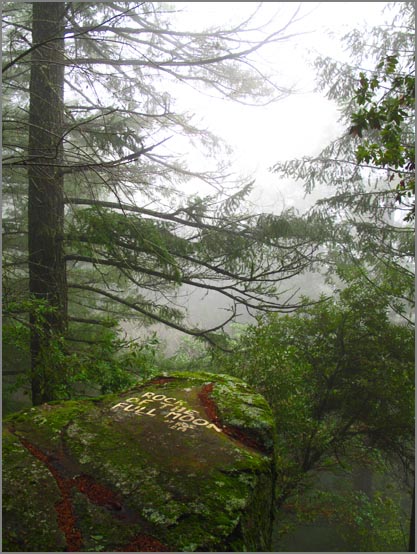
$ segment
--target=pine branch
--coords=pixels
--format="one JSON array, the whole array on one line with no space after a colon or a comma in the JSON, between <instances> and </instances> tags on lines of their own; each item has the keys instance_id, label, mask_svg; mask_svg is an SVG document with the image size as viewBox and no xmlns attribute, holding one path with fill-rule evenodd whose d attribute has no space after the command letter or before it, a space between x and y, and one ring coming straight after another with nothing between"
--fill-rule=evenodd
<instances>
[{"instance_id":1,"label":"pine branch","mask_svg":"<svg viewBox=\"0 0 417 554\"><path fill-rule=\"evenodd\" d=\"M184 219L177 216L173 213L166 213L139 207L119 202L112 202L97 200L84 199L80 198L68 197L65 201L66 204L81 205L87 205L120 210L130 212L137 213L150 216L157 219L161 219L177 223L186 227L191 227L199 229L207 229L217 232L224 232L226 231L232 235L241 236L241 232L230 230L232 229L222 228L217 226Z\"/></svg>"},{"instance_id":2,"label":"pine branch","mask_svg":"<svg viewBox=\"0 0 417 554\"><path fill-rule=\"evenodd\" d=\"M256 229L251 228L248 224L242 225L235 219L225 222L228 224L221 226L222 220L218 219L218 225L209 224L200 219L199 221L188 219L184 219L175 215L183 211L187 213L186 209L182 209L171 213L167 213L140 207L120 202L113 202L91 199L87 199L71 197L67 197L64 204L81 205L86 205L121 210L124 212L131 212L149 216L179 224L185 227L191 227L196 229L213 231L217 234L222 233L226 233L232 237L236 237L240 238L244 237L261 245L263 244L270 247L275 247L293 252L298 248L308 245L312 241L306 240L296 244L286 245L273 240L271 237L264 239L256 235ZM258 216L251 216L250 219L254 219ZM231 224L235 227L231 229Z\"/></svg>"},{"instance_id":3,"label":"pine branch","mask_svg":"<svg viewBox=\"0 0 417 554\"><path fill-rule=\"evenodd\" d=\"M130 8L127 10L108 19L104 22L90 28L83 30L78 31L70 36L66 36L64 39L62 36L54 36L44 41L37 43L33 45L25 51L9 62L2 67L2 73L6 72L10 68L21 60L26 57L34 51L55 41L60 40L64 40L70 38L75 38L83 35L94 30L111 21L133 10L136 6L134 8Z\"/></svg>"},{"instance_id":4,"label":"pine branch","mask_svg":"<svg viewBox=\"0 0 417 554\"><path fill-rule=\"evenodd\" d=\"M274 302L265 302L261 292L257 292L253 293L249 290L239 289L234 285L217 286L212 284L201 282L181 276L181 283L206 290L210 290L218 293L228 298L234 302L256 310L263 310L282 309L285 307ZM134 271L162 279L164 281L178 284L177 278L172 275L127 262L113 259L102 259L74 254L70 254L64 257L66 261L79 261L96 265L105 265L117 268L123 270ZM130 280L136 284L134 278L125 273Z\"/></svg>"},{"instance_id":5,"label":"pine branch","mask_svg":"<svg viewBox=\"0 0 417 554\"><path fill-rule=\"evenodd\" d=\"M114 322L109 322L109 321L93 319L89 318L85 318L70 316L68 316L68 321L76 322L85 324L98 325L110 328L114 327Z\"/></svg>"},{"instance_id":6,"label":"pine branch","mask_svg":"<svg viewBox=\"0 0 417 554\"><path fill-rule=\"evenodd\" d=\"M89 285L74 284L69 283L67 288L72 288L89 291L100 295L110 299L131 309L138 312L147 317L157 322L162 323L172 328L192 336L202 338L206 340L211 344L223 350L227 350L217 344L209 335L223 329L235 316L235 312L226 320L217 326L205 330L193 329L185 327L164 318L145 309L139 305L128 301L120 297L96 287L89 286Z\"/></svg>"}]
</instances>

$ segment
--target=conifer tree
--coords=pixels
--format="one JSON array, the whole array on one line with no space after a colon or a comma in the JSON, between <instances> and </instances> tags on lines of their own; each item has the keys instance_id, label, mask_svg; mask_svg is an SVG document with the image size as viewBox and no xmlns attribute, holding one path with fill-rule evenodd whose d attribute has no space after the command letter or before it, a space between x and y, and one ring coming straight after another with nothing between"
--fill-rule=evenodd
<instances>
[{"instance_id":1,"label":"conifer tree","mask_svg":"<svg viewBox=\"0 0 417 554\"><path fill-rule=\"evenodd\" d=\"M95 4L82 2L17 4L5 2L3 66L4 98L4 213L6 314L14 319L20 311L30 311L32 402L50 401L67 378L64 367L73 350L68 339L79 341L89 336L85 326L96 327L132 317L158 322L218 345L225 325L242 309L250 312L288 310L294 307L279 289L280 282L308 268L315 249L309 238L308 223L298 218L251 214L243 205L252 185L244 182L233 190L227 190L227 168L221 166L208 170L190 166L184 156L175 156L175 142L180 136L189 149L193 142L208 153L221 153L222 144L209 132L194 125L192 115L176 111L174 92L188 87L238 101L264 104L290 92L277 86L258 70L252 57L260 48L289 38L289 25L297 20L298 11L278 29L261 28L263 38L256 41L253 17L234 27L189 32L172 23L173 8L159 3L109 2ZM175 296L180 286L211 292L227 301L228 311L224 319L210 330L187 324L184 311L175 305ZM188 183L208 191L191 197L186 192Z\"/></svg>"}]
</instances>

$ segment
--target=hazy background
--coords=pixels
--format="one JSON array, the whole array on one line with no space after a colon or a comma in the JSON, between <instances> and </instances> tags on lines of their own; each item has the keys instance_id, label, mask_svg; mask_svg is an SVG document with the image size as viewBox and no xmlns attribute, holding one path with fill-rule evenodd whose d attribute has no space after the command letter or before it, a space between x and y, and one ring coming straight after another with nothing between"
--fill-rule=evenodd
<instances>
[{"instance_id":1,"label":"hazy background","mask_svg":"<svg viewBox=\"0 0 417 554\"><path fill-rule=\"evenodd\" d=\"M254 211L280 213L283 209L294 208L301 214L314 204L317 199L325 195L325 191L318 189L306 197L302 183L280 178L270 172L270 168L276 161L318 154L324 146L344 132L335 103L316 90L313 62L318 55L329 56L338 60L348 59L339 39L353 28L362 29L383 23L385 2L331 2L319 3L265 2L254 22L270 20L265 32L280 29L298 9L297 20L283 33L291 36L286 40L262 50L256 61L264 72L273 76L274 82L295 90L286 97L266 106L250 106L199 93L189 87L179 85L176 103L178 109L194 114L193 121L217 134L232 149L221 152L235 177L255 181L255 186L250 198ZM254 2L175 2L176 16L181 26L196 31L219 25L234 25L248 17L259 4ZM224 319L224 304L219 295L183 286L174 301L187 306L189 314L188 322L202 327L215 325ZM123 328L131 338L142 337L156 331L159 337L166 342L168 353L173 353L185 335L158 324L144 330L126 323ZM317 297L322 293L331 294L331 290L318 275L306 274L291 280L291 285L299 294ZM177 139L164 146L167 153L178 152L189 160L192 167L210 166L210 160L189 149ZM210 194L211 190L204 191L200 182L191 181L183 188L186 194ZM252 319L244 312L238 321L247 322ZM285 290L289 283L284 282Z\"/></svg>"}]
</instances>

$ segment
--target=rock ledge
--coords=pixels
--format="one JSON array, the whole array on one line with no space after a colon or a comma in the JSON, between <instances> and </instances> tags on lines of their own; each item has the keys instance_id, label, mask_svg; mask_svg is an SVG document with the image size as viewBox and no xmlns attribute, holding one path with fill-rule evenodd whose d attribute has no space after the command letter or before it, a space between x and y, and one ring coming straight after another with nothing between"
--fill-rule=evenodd
<instances>
[{"instance_id":1,"label":"rock ledge","mask_svg":"<svg viewBox=\"0 0 417 554\"><path fill-rule=\"evenodd\" d=\"M3 552L22 552L105 551L109 552L190 551L214 552L235 551L268 551L270 546L274 477L273 451L274 443L274 426L271 411L265 400L240 380L225 375L191 372L161 375L124 392L85 400L50 403L8 416L3 425Z\"/></svg>"}]
</instances>

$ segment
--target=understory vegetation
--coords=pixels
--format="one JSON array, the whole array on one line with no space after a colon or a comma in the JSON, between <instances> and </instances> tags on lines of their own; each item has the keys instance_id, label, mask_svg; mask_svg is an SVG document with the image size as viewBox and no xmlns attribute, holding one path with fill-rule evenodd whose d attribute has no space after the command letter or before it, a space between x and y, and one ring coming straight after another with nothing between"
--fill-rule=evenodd
<instances>
[{"instance_id":1,"label":"understory vegetation","mask_svg":"<svg viewBox=\"0 0 417 554\"><path fill-rule=\"evenodd\" d=\"M314 529L320 529L319 546L326 537L331 547L342 545L341 550L364 551L404 551L408 549L414 453L414 333L413 328L392 321L386 299L377 294L373 288L363 289L355 282L330 299L325 298L290 315L273 314L261 317L252 325L234 325L225 352L191 338L185 340L173 356L164 355L164 345L154 336L141 346L132 344L127 351L117 352L118 341L112 333L102 337L103 344L87 358L72 358L66 361L73 376L71 397L86 397L118 391L159 374L178 370L226 373L243 379L268 400L275 416L278 440L276 454L277 471L275 545L292 550L295 544L308 549L297 535L303 528L314 535ZM69 388L62 397L70 397ZM13 387L22 387L18 380Z\"/></svg>"}]
</instances>

